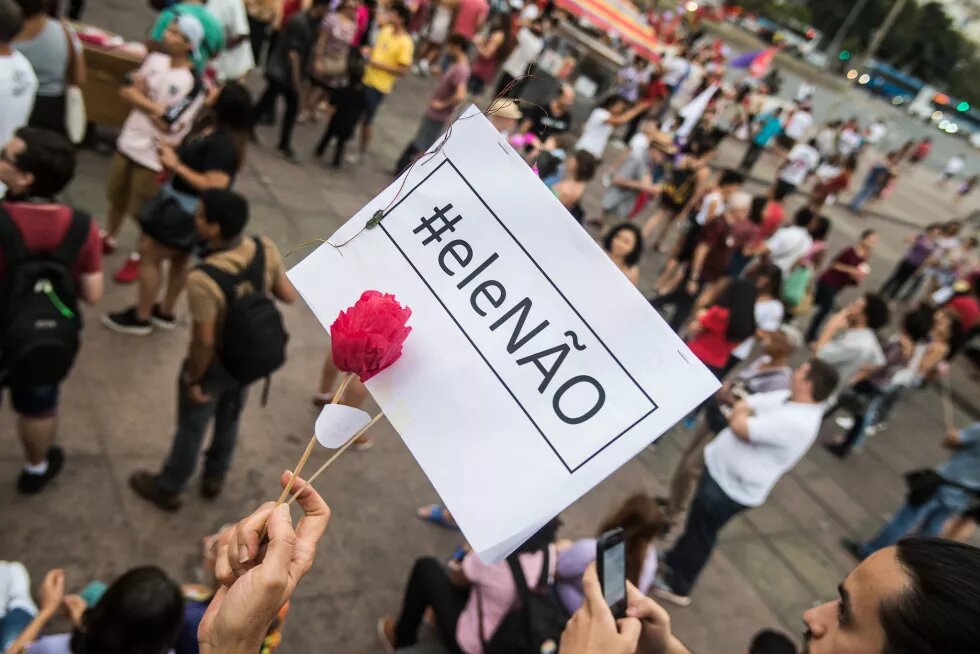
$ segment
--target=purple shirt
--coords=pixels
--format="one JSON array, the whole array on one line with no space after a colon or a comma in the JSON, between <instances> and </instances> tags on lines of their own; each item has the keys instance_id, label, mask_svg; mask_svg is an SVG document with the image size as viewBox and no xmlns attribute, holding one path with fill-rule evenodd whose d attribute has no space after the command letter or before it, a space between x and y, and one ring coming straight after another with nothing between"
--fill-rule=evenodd
<instances>
[{"instance_id":1,"label":"purple shirt","mask_svg":"<svg viewBox=\"0 0 980 654\"><path fill-rule=\"evenodd\" d=\"M559 552L557 561L555 590L564 607L571 613L577 611L585 601L582 586L582 578L587 567L596 559L598 541L594 538L585 538L576 541L566 550ZM648 548L639 576L637 587L643 594L647 594L652 586L658 566L658 554L652 543Z\"/></svg>"},{"instance_id":2,"label":"purple shirt","mask_svg":"<svg viewBox=\"0 0 980 654\"><path fill-rule=\"evenodd\" d=\"M924 234L920 234L915 240L904 256L904 260L909 263L920 267L930 256L936 250L936 245L929 237Z\"/></svg>"}]
</instances>

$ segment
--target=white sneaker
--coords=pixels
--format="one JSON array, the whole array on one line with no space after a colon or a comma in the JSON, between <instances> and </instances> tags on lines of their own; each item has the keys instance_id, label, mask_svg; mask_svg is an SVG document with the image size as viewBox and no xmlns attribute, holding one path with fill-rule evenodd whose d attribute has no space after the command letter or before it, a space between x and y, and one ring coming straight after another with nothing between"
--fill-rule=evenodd
<instances>
[{"instance_id":1,"label":"white sneaker","mask_svg":"<svg viewBox=\"0 0 980 654\"><path fill-rule=\"evenodd\" d=\"M663 579L658 577L654 581L653 585L651 589L651 594L658 598L669 602L681 607L685 607L690 605L692 601L690 597L685 595L681 595L675 592Z\"/></svg>"},{"instance_id":2,"label":"white sneaker","mask_svg":"<svg viewBox=\"0 0 980 654\"><path fill-rule=\"evenodd\" d=\"M360 165L361 161L361 157L360 153L354 153L348 154L345 158L345 162L351 165L355 166Z\"/></svg>"},{"instance_id":3,"label":"white sneaker","mask_svg":"<svg viewBox=\"0 0 980 654\"><path fill-rule=\"evenodd\" d=\"M835 420L835 424L842 429L847 431L853 428L855 420L853 416L838 416Z\"/></svg>"},{"instance_id":4,"label":"white sneaker","mask_svg":"<svg viewBox=\"0 0 980 654\"><path fill-rule=\"evenodd\" d=\"M418 63L418 67L420 71L420 74L424 77L430 75L430 69L429 60L423 59Z\"/></svg>"},{"instance_id":5,"label":"white sneaker","mask_svg":"<svg viewBox=\"0 0 980 654\"><path fill-rule=\"evenodd\" d=\"M18 562L12 562L0 561L0 612L6 613L14 609L21 609L33 615L38 614L38 609L31 596L30 576L24 565Z\"/></svg>"}]
</instances>

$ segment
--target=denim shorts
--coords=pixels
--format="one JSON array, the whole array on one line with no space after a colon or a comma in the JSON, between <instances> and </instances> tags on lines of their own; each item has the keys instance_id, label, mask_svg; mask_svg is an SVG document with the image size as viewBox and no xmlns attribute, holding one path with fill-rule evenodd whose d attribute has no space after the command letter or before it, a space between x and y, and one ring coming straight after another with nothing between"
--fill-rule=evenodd
<instances>
[{"instance_id":1,"label":"denim shorts","mask_svg":"<svg viewBox=\"0 0 980 654\"><path fill-rule=\"evenodd\" d=\"M363 94L365 105L363 117L363 123L368 124L373 123L376 113L387 95L373 87L366 85L363 88Z\"/></svg>"},{"instance_id":2,"label":"denim shorts","mask_svg":"<svg viewBox=\"0 0 980 654\"><path fill-rule=\"evenodd\" d=\"M49 385L26 387L9 387L11 402L16 413L22 416L32 418L41 418L53 416L56 412L59 398L59 385Z\"/></svg>"}]
</instances>

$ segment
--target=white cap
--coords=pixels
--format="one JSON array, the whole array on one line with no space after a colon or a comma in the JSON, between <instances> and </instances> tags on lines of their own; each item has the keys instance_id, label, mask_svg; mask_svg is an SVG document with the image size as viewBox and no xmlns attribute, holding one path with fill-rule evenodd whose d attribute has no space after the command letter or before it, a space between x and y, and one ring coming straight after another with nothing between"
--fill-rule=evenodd
<instances>
[{"instance_id":1,"label":"white cap","mask_svg":"<svg viewBox=\"0 0 980 654\"><path fill-rule=\"evenodd\" d=\"M178 28L184 37L188 39L194 58L199 58L200 54L200 49L205 37L205 30L203 25L198 18L188 13L184 13L176 12L174 20Z\"/></svg>"}]
</instances>

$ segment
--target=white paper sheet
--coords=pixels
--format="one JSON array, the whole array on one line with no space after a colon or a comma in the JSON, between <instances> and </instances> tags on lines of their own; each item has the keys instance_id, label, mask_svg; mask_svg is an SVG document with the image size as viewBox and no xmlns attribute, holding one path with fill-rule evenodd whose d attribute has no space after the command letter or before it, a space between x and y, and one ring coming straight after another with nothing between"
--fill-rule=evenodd
<instances>
[{"instance_id":1,"label":"white paper sheet","mask_svg":"<svg viewBox=\"0 0 980 654\"><path fill-rule=\"evenodd\" d=\"M329 448L338 448L348 441L352 436L369 423L371 419L370 415L359 409L338 404L328 404L323 407L315 423L314 432L319 443L323 446Z\"/></svg>"},{"instance_id":2,"label":"white paper sheet","mask_svg":"<svg viewBox=\"0 0 980 654\"><path fill-rule=\"evenodd\" d=\"M356 234L378 209L387 211L381 226L363 231L340 250L324 244L292 269L289 276L325 328L368 288L391 293L414 310L402 359L366 384L441 496L482 560L500 560L550 519L646 447L718 388L718 383L484 117L472 106L454 125L444 148L397 180L332 236L330 243L342 243Z\"/></svg>"}]
</instances>

